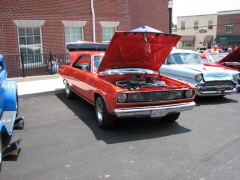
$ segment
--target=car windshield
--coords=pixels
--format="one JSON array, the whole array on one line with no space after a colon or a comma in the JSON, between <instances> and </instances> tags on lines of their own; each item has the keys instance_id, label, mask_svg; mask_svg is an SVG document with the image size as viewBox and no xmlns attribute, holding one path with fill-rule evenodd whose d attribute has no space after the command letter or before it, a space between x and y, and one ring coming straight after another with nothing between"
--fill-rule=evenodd
<instances>
[{"instance_id":1,"label":"car windshield","mask_svg":"<svg viewBox=\"0 0 240 180\"><path fill-rule=\"evenodd\" d=\"M166 64L203 64L203 62L199 54L195 53L174 53L169 55L166 61Z\"/></svg>"},{"instance_id":2,"label":"car windshield","mask_svg":"<svg viewBox=\"0 0 240 180\"><path fill-rule=\"evenodd\" d=\"M103 56L101 56L97 55L99 56L94 56L94 72L97 72L97 70L102 60Z\"/></svg>"},{"instance_id":3,"label":"car windshield","mask_svg":"<svg viewBox=\"0 0 240 180\"><path fill-rule=\"evenodd\" d=\"M227 55L227 53L210 53L207 55L206 56L208 60L208 62L213 63L214 63L219 61Z\"/></svg>"},{"instance_id":4,"label":"car windshield","mask_svg":"<svg viewBox=\"0 0 240 180\"><path fill-rule=\"evenodd\" d=\"M158 72L143 68L115 68L113 69L112 69L101 72L104 75L117 75L122 74L120 75L127 74L158 74Z\"/></svg>"}]
</instances>

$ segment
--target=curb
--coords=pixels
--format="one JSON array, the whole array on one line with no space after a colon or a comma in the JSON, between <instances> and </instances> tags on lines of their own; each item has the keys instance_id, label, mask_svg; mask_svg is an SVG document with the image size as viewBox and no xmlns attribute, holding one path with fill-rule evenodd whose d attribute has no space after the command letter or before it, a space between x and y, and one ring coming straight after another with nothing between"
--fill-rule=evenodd
<instances>
[{"instance_id":1,"label":"curb","mask_svg":"<svg viewBox=\"0 0 240 180\"><path fill-rule=\"evenodd\" d=\"M38 93L34 93L28 94L19 95L17 96L21 99L31 98L34 97L38 97L51 95L64 94L65 90L63 89L58 89L60 90L50 91L42 92Z\"/></svg>"}]
</instances>

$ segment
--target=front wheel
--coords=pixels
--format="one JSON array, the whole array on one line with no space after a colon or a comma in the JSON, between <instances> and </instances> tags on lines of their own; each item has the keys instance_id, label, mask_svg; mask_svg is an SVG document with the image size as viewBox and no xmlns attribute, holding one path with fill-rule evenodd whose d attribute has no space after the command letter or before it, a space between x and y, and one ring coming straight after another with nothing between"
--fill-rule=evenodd
<instances>
[{"instance_id":1,"label":"front wheel","mask_svg":"<svg viewBox=\"0 0 240 180\"><path fill-rule=\"evenodd\" d=\"M75 94L74 93L71 89L69 83L67 82L65 82L65 94L68 99L74 99Z\"/></svg>"},{"instance_id":2,"label":"front wheel","mask_svg":"<svg viewBox=\"0 0 240 180\"><path fill-rule=\"evenodd\" d=\"M180 112L176 113L175 113L167 115L162 118L165 122L174 122L179 118L180 114Z\"/></svg>"},{"instance_id":3,"label":"front wheel","mask_svg":"<svg viewBox=\"0 0 240 180\"><path fill-rule=\"evenodd\" d=\"M112 128L114 124L114 121L115 117L109 114L107 110L105 102L101 96L99 96L96 101L95 104L95 114L96 112L98 126L103 129L105 129Z\"/></svg>"}]
</instances>

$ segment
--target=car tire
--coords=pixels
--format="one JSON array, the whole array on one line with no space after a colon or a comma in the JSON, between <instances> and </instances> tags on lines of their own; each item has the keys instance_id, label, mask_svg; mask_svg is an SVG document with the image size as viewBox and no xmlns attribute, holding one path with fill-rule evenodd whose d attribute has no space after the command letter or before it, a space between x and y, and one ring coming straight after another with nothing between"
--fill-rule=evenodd
<instances>
[{"instance_id":1,"label":"car tire","mask_svg":"<svg viewBox=\"0 0 240 180\"><path fill-rule=\"evenodd\" d=\"M65 94L68 99L74 99L75 95L76 94L72 91L68 82L65 82Z\"/></svg>"},{"instance_id":2,"label":"car tire","mask_svg":"<svg viewBox=\"0 0 240 180\"><path fill-rule=\"evenodd\" d=\"M162 118L165 122L174 122L179 118L180 114L180 112L176 113L175 113L167 115Z\"/></svg>"},{"instance_id":3,"label":"car tire","mask_svg":"<svg viewBox=\"0 0 240 180\"><path fill-rule=\"evenodd\" d=\"M104 100L101 96L99 96L96 101L95 104L95 114L96 112L98 126L103 129L108 129L113 127L115 118L114 116L109 114L107 110L105 101Z\"/></svg>"},{"instance_id":4,"label":"car tire","mask_svg":"<svg viewBox=\"0 0 240 180\"><path fill-rule=\"evenodd\" d=\"M3 150L2 137L1 132L0 134L0 171L1 173L2 161L2 156Z\"/></svg>"}]
</instances>

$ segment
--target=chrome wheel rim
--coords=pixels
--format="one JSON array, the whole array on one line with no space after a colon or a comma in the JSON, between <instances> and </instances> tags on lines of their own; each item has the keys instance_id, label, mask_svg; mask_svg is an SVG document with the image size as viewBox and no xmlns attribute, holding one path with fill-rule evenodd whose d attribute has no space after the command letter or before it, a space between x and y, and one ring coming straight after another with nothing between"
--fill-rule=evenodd
<instances>
[{"instance_id":1,"label":"chrome wheel rim","mask_svg":"<svg viewBox=\"0 0 240 180\"><path fill-rule=\"evenodd\" d=\"M65 91L68 96L70 92L70 88L67 82L65 85Z\"/></svg>"},{"instance_id":2,"label":"chrome wheel rim","mask_svg":"<svg viewBox=\"0 0 240 180\"><path fill-rule=\"evenodd\" d=\"M96 105L96 113L98 120L99 123L102 124L103 116L102 104L100 100L98 98Z\"/></svg>"}]
</instances>

